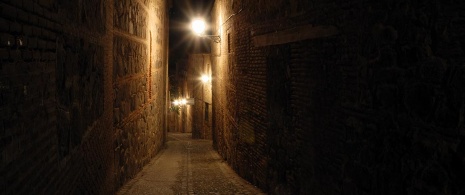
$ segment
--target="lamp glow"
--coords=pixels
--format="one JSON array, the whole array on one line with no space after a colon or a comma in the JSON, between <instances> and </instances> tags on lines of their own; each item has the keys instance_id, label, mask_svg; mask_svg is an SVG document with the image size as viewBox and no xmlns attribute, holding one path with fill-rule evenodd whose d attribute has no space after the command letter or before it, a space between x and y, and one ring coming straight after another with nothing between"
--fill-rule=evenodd
<instances>
[{"instance_id":1,"label":"lamp glow","mask_svg":"<svg viewBox=\"0 0 465 195\"><path fill-rule=\"evenodd\" d=\"M198 35L200 35L204 34L206 27L205 21L204 21L200 19L194 19L191 24L191 27L194 33Z\"/></svg>"},{"instance_id":2,"label":"lamp glow","mask_svg":"<svg viewBox=\"0 0 465 195\"><path fill-rule=\"evenodd\" d=\"M210 77L206 75L202 75L201 77L201 81L204 83L206 83L210 81L212 79Z\"/></svg>"},{"instance_id":3,"label":"lamp glow","mask_svg":"<svg viewBox=\"0 0 465 195\"><path fill-rule=\"evenodd\" d=\"M221 39L219 35L207 35L205 34L206 28L206 22L202 19L193 19L191 23L191 29L193 32L195 34L200 37L208 38L212 40L216 43L220 43L221 41Z\"/></svg>"}]
</instances>

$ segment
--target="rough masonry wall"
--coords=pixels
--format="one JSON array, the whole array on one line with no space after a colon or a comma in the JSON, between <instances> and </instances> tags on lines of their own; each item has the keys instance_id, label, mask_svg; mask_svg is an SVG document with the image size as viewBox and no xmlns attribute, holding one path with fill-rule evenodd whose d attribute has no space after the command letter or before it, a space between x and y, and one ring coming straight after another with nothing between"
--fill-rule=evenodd
<instances>
[{"instance_id":1,"label":"rough masonry wall","mask_svg":"<svg viewBox=\"0 0 465 195\"><path fill-rule=\"evenodd\" d=\"M162 30L167 26L166 9L166 2L162 1L76 0L67 1L45 0L8 0L0 2L0 62L0 191L5 194L113 194L123 182L137 173L141 168L160 148L163 142L166 84L166 31Z\"/></svg>"},{"instance_id":2,"label":"rough masonry wall","mask_svg":"<svg viewBox=\"0 0 465 195\"><path fill-rule=\"evenodd\" d=\"M165 93L166 67L162 65L166 57L164 51L166 44L164 30L166 20L165 15L165 3L161 1L139 1L135 0L123 1L115 0L113 19L116 33L113 39L113 80L115 84L114 93L114 125L116 132L115 150L116 154L115 162L118 172L116 180L120 185L136 174L157 152L163 144L162 140L164 136Z\"/></svg>"},{"instance_id":3,"label":"rough masonry wall","mask_svg":"<svg viewBox=\"0 0 465 195\"><path fill-rule=\"evenodd\" d=\"M460 194L464 192L465 170L464 152L465 112L465 61L463 47L465 43L464 30L464 3L460 1L312 1L287 1L260 2L234 1L234 6L227 3L231 1L216 1L212 16L218 31L222 36L222 43L212 49L213 63L213 75L218 80L213 82L214 126L214 143L220 153L240 175L272 194ZM309 24L316 26L333 26L337 28L337 35L324 38L308 39L257 47L253 43L253 38ZM232 52L227 54L226 37L230 37Z\"/></svg>"}]
</instances>

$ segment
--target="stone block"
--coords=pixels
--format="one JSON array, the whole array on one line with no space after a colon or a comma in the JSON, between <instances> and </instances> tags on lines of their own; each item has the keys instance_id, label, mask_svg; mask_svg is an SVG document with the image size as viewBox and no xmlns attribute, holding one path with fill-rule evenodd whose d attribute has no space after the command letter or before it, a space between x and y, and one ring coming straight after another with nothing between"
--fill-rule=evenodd
<instances>
[{"instance_id":1,"label":"stone block","mask_svg":"<svg viewBox=\"0 0 465 195\"><path fill-rule=\"evenodd\" d=\"M40 15L38 16L42 16L44 15L44 11L43 7L35 2L34 1L33 11L34 13Z\"/></svg>"},{"instance_id":2,"label":"stone block","mask_svg":"<svg viewBox=\"0 0 465 195\"><path fill-rule=\"evenodd\" d=\"M33 35L33 30L31 25L25 24L23 26L23 33L26 37L27 36Z\"/></svg>"},{"instance_id":3,"label":"stone block","mask_svg":"<svg viewBox=\"0 0 465 195\"><path fill-rule=\"evenodd\" d=\"M11 21L8 20L4 18L0 18L0 32L8 32L9 30L9 28Z\"/></svg>"},{"instance_id":4,"label":"stone block","mask_svg":"<svg viewBox=\"0 0 465 195\"><path fill-rule=\"evenodd\" d=\"M37 43L38 47L38 48L43 49L47 49L47 41L46 41L42 39L38 39Z\"/></svg>"},{"instance_id":5,"label":"stone block","mask_svg":"<svg viewBox=\"0 0 465 195\"><path fill-rule=\"evenodd\" d=\"M114 25L116 27L130 34L132 34L142 38L146 38L147 20L146 16L148 16L146 12L137 1L133 0L127 1L120 1L115 4ZM128 12L126 10L128 8L134 11Z\"/></svg>"},{"instance_id":6,"label":"stone block","mask_svg":"<svg viewBox=\"0 0 465 195\"><path fill-rule=\"evenodd\" d=\"M141 43L132 42L127 39L120 37L115 36L114 41L115 52L118 53L113 57L114 63L113 70L114 78L123 78L132 75L139 74L146 71L145 64L147 57L144 55L147 51L146 45L140 44Z\"/></svg>"},{"instance_id":7,"label":"stone block","mask_svg":"<svg viewBox=\"0 0 465 195\"><path fill-rule=\"evenodd\" d=\"M13 49L11 50L10 51L10 59L12 59L14 61L20 61L22 59L21 52L19 49Z\"/></svg>"},{"instance_id":8,"label":"stone block","mask_svg":"<svg viewBox=\"0 0 465 195\"><path fill-rule=\"evenodd\" d=\"M10 23L10 28L9 32L13 34L21 34L22 32L22 24L21 24L17 22L14 22Z\"/></svg>"},{"instance_id":9,"label":"stone block","mask_svg":"<svg viewBox=\"0 0 465 195\"><path fill-rule=\"evenodd\" d=\"M18 9L15 7L2 3L1 6L2 4L1 10L1 14L3 17L14 21L17 17L17 13Z\"/></svg>"},{"instance_id":10,"label":"stone block","mask_svg":"<svg viewBox=\"0 0 465 195\"><path fill-rule=\"evenodd\" d=\"M34 7L34 3L33 1L25 0L24 2L23 0L23 4L22 8L26 10L28 12L33 12L34 8L32 7Z\"/></svg>"},{"instance_id":11,"label":"stone block","mask_svg":"<svg viewBox=\"0 0 465 195\"><path fill-rule=\"evenodd\" d=\"M41 30L46 30L43 28L47 27L47 23L48 21L47 19L42 17L38 17L37 20L38 20L37 23L38 21L37 25L38 25L43 29Z\"/></svg>"},{"instance_id":12,"label":"stone block","mask_svg":"<svg viewBox=\"0 0 465 195\"><path fill-rule=\"evenodd\" d=\"M30 50L21 50L22 56L23 59L26 60L32 60L33 58L33 52Z\"/></svg>"},{"instance_id":13,"label":"stone block","mask_svg":"<svg viewBox=\"0 0 465 195\"><path fill-rule=\"evenodd\" d=\"M56 50L56 44L54 40L47 40L46 43L46 47L43 49L50 50L48 51Z\"/></svg>"},{"instance_id":14,"label":"stone block","mask_svg":"<svg viewBox=\"0 0 465 195\"><path fill-rule=\"evenodd\" d=\"M40 61L41 57L41 51L37 50L33 50L33 59L36 61Z\"/></svg>"},{"instance_id":15,"label":"stone block","mask_svg":"<svg viewBox=\"0 0 465 195\"><path fill-rule=\"evenodd\" d=\"M49 9L52 8L53 4L54 6L55 0L39 0L38 3L39 5Z\"/></svg>"},{"instance_id":16,"label":"stone block","mask_svg":"<svg viewBox=\"0 0 465 195\"><path fill-rule=\"evenodd\" d=\"M25 23L31 22L29 20L30 17L30 14L22 10L19 10L18 8L17 13L17 17L18 21L22 21L20 22Z\"/></svg>"},{"instance_id":17,"label":"stone block","mask_svg":"<svg viewBox=\"0 0 465 195\"><path fill-rule=\"evenodd\" d=\"M0 59L3 60L8 60L10 58L9 53L9 49L4 48L0 48L0 57L1 57Z\"/></svg>"},{"instance_id":18,"label":"stone block","mask_svg":"<svg viewBox=\"0 0 465 195\"><path fill-rule=\"evenodd\" d=\"M42 29L38 27L34 26L32 27L33 33L34 34L30 35L38 38L42 36Z\"/></svg>"},{"instance_id":19,"label":"stone block","mask_svg":"<svg viewBox=\"0 0 465 195\"><path fill-rule=\"evenodd\" d=\"M27 42L28 48L34 49L38 48L38 42L37 38L33 37L28 37Z\"/></svg>"},{"instance_id":20,"label":"stone block","mask_svg":"<svg viewBox=\"0 0 465 195\"><path fill-rule=\"evenodd\" d=\"M52 40L56 39L56 34L49 30L44 29L43 28L42 33L43 38L50 40ZM49 23L51 22L47 22L47 24Z\"/></svg>"}]
</instances>

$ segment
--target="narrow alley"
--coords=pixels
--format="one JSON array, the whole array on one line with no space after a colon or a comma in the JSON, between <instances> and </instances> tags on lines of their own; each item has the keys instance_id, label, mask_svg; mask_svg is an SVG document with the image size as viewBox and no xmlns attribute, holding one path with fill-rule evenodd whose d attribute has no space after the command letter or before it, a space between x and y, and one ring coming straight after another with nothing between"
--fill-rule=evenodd
<instances>
[{"instance_id":1,"label":"narrow alley","mask_svg":"<svg viewBox=\"0 0 465 195\"><path fill-rule=\"evenodd\" d=\"M0 0L0 195L230 194L311 195L465 195L465 0Z\"/></svg>"},{"instance_id":2,"label":"narrow alley","mask_svg":"<svg viewBox=\"0 0 465 195\"><path fill-rule=\"evenodd\" d=\"M159 195L174 194L263 194L261 191L244 180L237 175L218 154L211 146L211 141L194 139L190 133L169 133L165 149L160 152L160 154L155 157L132 179L119 190L118 195L147 194Z\"/></svg>"}]
</instances>

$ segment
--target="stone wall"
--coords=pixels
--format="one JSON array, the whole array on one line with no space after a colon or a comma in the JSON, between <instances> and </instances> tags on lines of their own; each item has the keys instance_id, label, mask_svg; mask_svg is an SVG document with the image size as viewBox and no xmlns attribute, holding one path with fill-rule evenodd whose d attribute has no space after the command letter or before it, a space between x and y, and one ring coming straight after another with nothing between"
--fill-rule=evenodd
<instances>
[{"instance_id":1,"label":"stone wall","mask_svg":"<svg viewBox=\"0 0 465 195\"><path fill-rule=\"evenodd\" d=\"M461 1L344 1L340 0L322 1L233 1L217 0L212 11L214 32L222 36L221 44L212 43L213 97L213 142L218 151L240 175L271 194L460 194L465 191L462 184L465 180L464 144L465 122L465 62L463 47L465 42L463 21L465 4Z\"/></svg>"},{"instance_id":2,"label":"stone wall","mask_svg":"<svg viewBox=\"0 0 465 195\"><path fill-rule=\"evenodd\" d=\"M148 160L156 154L163 144L165 124L167 84L167 30L167 5L166 1L159 0L131 1L107 0L74 0L68 1L46 0L4 0L0 4L0 187L2 194L112 194L128 179L134 176Z\"/></svg>"}]
</instances>

